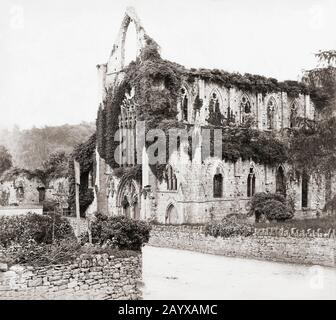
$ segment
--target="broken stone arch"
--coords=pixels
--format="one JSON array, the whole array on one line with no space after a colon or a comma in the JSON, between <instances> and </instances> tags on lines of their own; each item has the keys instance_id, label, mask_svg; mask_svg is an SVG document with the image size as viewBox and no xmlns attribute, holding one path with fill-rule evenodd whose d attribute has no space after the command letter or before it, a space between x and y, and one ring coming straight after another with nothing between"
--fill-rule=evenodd
<instances>
[{"instance_id":1,"label":"broken stone arch","mask_svg":"<svg viewBox=\"0 0 336 320\"><path fill-rule=\"evenodd\" d=\"M117 37L112 49L109 60L108 64L108 68L107 72L112 73L121 71L125 66L125 44L127 36L127 32L131 23L134 25L136 33L136 57L139 57L141 51L146 45L146 41L148 37L142 24L134 9L130 7L127 8Z\"/></svg>"}]
</instances>

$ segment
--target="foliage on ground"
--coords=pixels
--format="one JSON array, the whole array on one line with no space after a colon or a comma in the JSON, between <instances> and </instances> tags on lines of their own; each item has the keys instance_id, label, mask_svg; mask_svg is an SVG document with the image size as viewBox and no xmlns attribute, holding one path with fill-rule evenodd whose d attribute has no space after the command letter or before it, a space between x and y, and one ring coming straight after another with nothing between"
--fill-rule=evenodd
<instances>
[{"instance_id":1,"label":"foliage on ground","mask_svg":"<svg viewBox=\"0 0 336 320\"><path fill-rule=\"evenodd\" d=\"M143 245L149 241L149 236L151 228L148 222L131 219L124 216L108 216L98 213L97 213L91 227L92 240L93 244L97 244L105 246L110 246L122 250L131 250L140 251ZM87 241L87 237L85 237L84 242Z\"/></svg>"},{"instance_id":2,"label":"foliage on ground","mask_svg":"<svg viewBox=\"0 0 336 320\"><path fill-rule=\"evenodd\" d=\"M54 241L65 239L74 239L75 237L72 227L67 219L57 214L42 215L33 213L26 214L28 215L8 216L4 216L0 217L0 246L7 247L13 244L26 245L29 241L33 241L38 244L50 244Z\"/></svg>"},{"instance_id":3,"label":"foliage on ground","mask_svg":"<svg viewBox=\"0 0 336 320\"><path fill-rule=\"evenodd\" d=\"M284 228L285 230L289 230L295 228L299 230L307 230L309 229L317 231L319 228L321 232L327 233L331 229L336 229L336 216L335 215L331 216L327 216L316 218L298 220L300 219L293 219L285 221L273 222L269 222L255 223L254 226L256 228L279 228L277 229Z\"/></svg>"},{"instance_id":4,"label":"foliage on ground","mask_svg":"<svg viewBox=\"0 0 336 320\"><path fill-rule=\"evenodd\" d=\"M59 240L52 244L38 244L33 239L24 244L20 244L12 245L4 250L0 261L13 265L17 264L24 265L41 267L43 266L56 265L74 262L78 257L89 259L94 255L99 255L106 254L109 256L113 256L116 258L126 258L138 255L138 252L127 250L118 250L109 246L102 247L98 245L82 245L75 239Z\"/></svg>"},{"instance_id":5,"label":"foliage on ground","mask_svg":"<svg viewBox=\"0 0 336 320\"><path fill-rule=\"evenodd\" d=\"M236 215L232 215L225 217L220 221L211 221L205 225L205 234L210 236L226 238L241 236L244 237L252 236L254 233L254 229L252 225L245 220Z\"/></svg>"}]
</instances>

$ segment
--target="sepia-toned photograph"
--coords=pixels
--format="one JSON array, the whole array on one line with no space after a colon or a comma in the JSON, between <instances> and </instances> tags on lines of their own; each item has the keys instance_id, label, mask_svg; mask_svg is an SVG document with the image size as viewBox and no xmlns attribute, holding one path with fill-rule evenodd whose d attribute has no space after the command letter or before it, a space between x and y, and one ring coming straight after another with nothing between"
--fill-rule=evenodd
<instances>
[{"instance_id":1,"label":"sepia-toned photograph","mask_svg":"<svg viewBox=\"0 0 336 320\"><path fill-rule=\"evenodd\" d=\"M336 2L332 0L253 0L95 0L0 0L0 300L111 300L114 315L148 317L167 315L215 315L222 318L224 311L217 300L336 300Z\"/></svg>"}]
</instances>

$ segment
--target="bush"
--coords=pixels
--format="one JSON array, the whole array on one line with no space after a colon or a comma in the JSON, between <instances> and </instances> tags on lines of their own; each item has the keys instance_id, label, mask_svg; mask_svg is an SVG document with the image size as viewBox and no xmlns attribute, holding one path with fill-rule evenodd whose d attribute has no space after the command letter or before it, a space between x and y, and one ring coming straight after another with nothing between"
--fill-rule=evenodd
<instances>
[{"instance_id":1,"label":"bush","mask_svg":"<svg viewBox=\"0 0 336 320\"><path fill-rule=\"evenodd\" d=\"M151 227L147 222L130 219L124 216L119 216L109 217L98 213L95 220L91 226L92 242L95 244L112 246L113 247L122 250L131 250L140 251L143 244L148 242Z\"/></svg>"},{"instance_id":2,"label":"bush","mask_svg":"<svg viewBox=\"0 0 336 320\"><path fill-rule=\"evenodd\" d=\"M8 216L0 217L0 245L7 247L12 244L27 244L31 239L38 244L51 244L55 240L70 239L75 239L75 236L72 227L67 219L57 214L45 215L41 215L33 213L29 213L25 215L9 217Z\"/></svg>"},{"instance_id":3,"label":"bush","mask_svg":"<svg viewBox=\"0 0 336 320\"><path fill-rule=\"evenodd\" d=\"M290 200L287 201L285 197L280 194L265 193L259 193L255 194L250 202L250 206L251 208L249 214L251 216L255 215L257 223L261 217L265 217L267 220L272 221L272 220L281 221L287 220L293 218L294 214L294 210L292 201Z\"/></svg>"},{"instance_id":4,"label":"bush","mask_svg":"<svg viewBox=\"0 0 336 320\"><path fill-rule=\"evenodd\" d=\"M254 234L254 229L252 225L248 223L244 220L234 215L223 218L220 222L216 221L212 221L206 224L205 231L206 235L210 235L216 237L220 237L227 238L237 236L242 236L246 237L250 236Z\"/></svg>"}]
</instances>

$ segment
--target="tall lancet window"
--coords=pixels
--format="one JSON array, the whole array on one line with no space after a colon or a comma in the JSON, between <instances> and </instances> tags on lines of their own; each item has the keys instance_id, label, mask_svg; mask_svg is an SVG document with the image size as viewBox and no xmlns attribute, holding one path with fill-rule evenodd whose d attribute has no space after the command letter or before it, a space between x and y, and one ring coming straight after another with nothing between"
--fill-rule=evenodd
<instances>
[{"instance_id":1,"label":"tall lancet window","mask_svg":"<svg viewBox=\"0 0 336 320\"><path fill-rule=\"evenodd\" d=\"M273 98L271 98L268 103L267 106L267 129L270 130L276 129L275 128L275 118L276 104Z\"/></svg>"},{"instance_id":2,"label":"tall lancet window","mask_svg":"<svg viewBox=\"0 0 336 320\"><path fill-rule=\"evenodd\" d=\"M255 194L256 178L254 170L253 166L252 168L251 166L247 180L247 197L251 197Z\"/></svg>"},{"instance_id":3,"label":"tall lancet window","mask_svg":"<svg viewBox=\"0 0 336 320\"><path fill-rule=\"evenodd\" d=\"M171 165L168 165L166 170L167 186L167 190L177 190L177 181L176 174L175 174L173 169Z\"/></svg>"},{"instance_id":4,"label":"tall lancet window","mask_svg":"<svg viewBox=\"0 0 336 320\"><path fill-rule=\"evenodd\" d=\"M213 197L216 198L222 198L223 196L223 178L222 174L218 173L220 174L216 174L213 179Z\"/></svg>"},{"instance_id":5,"label":"tall lancet window","mask_svg":"<svg viewBox=\"0 0 336 320\"><path fill-rule=\"evenodd\" d=\"M276 176L276 192L279 193L285 197L286 197L286 180L284 170L282 166L281 166L277 169Z\"/></svg>"},{"instance_id":6,"label":"tall lancet window","mask_svg":"<svg viewBox=\"0 0 336 320\"><path fill-rule=\"evenodd\" d=\"M298 115L297 106L295 102L294 102L291 107L290 109L290 113L289 126L291 128L295 128L297 125L297 119Z\"/></svg>"},{"instance_id":7,"label":"tall lancet window","mask_svg":"<svg viewBox=\"0 0 336 320\"><path fill-rule=\"evenodd\" d=\"M240 106L241 114L241 122L243 123L247 122L246 121L247 116L251 114L251 104L247 96L244 95L241 100Z\"/></svg>"},{"instance_id":8,"label":"tall lancet window","mask_svg":"<svg viewBox=\"0 0 336 320\"><path fill-rule=\"evenodd\" d=\"M187 90L185 88L181 88L181 106L182 120L188 121L188 103L189 105Z\"/></svg>"}]
</instances>

